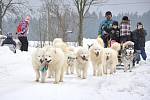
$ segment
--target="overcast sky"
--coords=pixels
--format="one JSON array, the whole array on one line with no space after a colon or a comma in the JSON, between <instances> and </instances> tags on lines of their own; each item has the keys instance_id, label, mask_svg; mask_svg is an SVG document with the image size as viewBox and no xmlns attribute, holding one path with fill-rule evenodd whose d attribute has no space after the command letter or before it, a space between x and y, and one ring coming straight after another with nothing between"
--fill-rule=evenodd
<instances>
[{"instance_id":1,"label":"overcast sky","mask_svg":"<svg viewBox=\"0 0 150 100\"><path fill-rule=\"evenodd\" d=\"M143 14L143 13L148 11L149 9L150 11L150 0L107 0L109 1L105 4L107 5L103 5L95 6L91 7L90 12L95 11L97 12L102 11L104 13L109 10L112 11L112 12L115 16L116 14L124 12L124 13L127 12L131 13L132 12L138 12L139 15ZM40 6L41 5L41 1L39 0L30 0L28 1L32 4L30 5L36 6ZM33 7L35 8L37 7ZM139 3L140 2L142 3Z\"/></svg>"}]
</instances>

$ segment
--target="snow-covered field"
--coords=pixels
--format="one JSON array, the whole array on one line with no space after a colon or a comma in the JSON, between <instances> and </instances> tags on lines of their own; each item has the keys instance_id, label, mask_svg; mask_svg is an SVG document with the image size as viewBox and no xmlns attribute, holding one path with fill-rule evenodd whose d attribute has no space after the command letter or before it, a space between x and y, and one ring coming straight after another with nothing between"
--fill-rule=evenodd
<instances>
[{"instance_id":1,"label":"snow-covered field","mask_svg":"<svg viewBox=\"0 0 150 100\"><path fill-rule=\"evenodd\" d=\"M92 69L90 64L88 72L88 78L83 80L78 78L76 74L72 75L65 75L64 82L59 84L53 84L53 79L47 79L46 83L37 83L33 80L35 80L35 76L34 72L32 68L31 59L31 55L34 48L29 47L29 52L21 52L17 49L17 54L13 54L7 47L0 47L0 100L150 100L150 41L146 43L146 51L148 56L147 63L139 66L135 66L137 67L133 69L133 72L128 72L124 73L123 70L117 70L117 73L111 75L99 77L93 77L92 74ZM90 40L86 40L85 44L90 42Z\"/></svg>"}]
</instances>

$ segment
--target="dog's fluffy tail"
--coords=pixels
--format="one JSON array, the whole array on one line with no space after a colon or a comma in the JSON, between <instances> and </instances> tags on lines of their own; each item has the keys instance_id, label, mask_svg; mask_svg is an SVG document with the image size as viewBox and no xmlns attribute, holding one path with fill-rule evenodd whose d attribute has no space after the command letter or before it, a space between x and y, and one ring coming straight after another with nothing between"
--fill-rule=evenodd
<instances>
[{"instance_id":1,"label":"dog's fluffy tail","mask_svg":"<svg viewBox=\"0 0 150 100\"><path fill-rule=\"evenodd\" d=\"M116 42L112 44L111 47L113 49L116 51L118 51L122 48L121 47L120 43Z\"/></svg>"},{"instance_id":2,"label":"dog's fluffy tail","mask_svg":"<svg viewBox=\"0 0 150 100\"><path fill-rule=\"evenodd\" d=\"M102 39L103 38L97 37L97 41L100 46L103 47L104 47L104 43Z\"/></svg>"}]
</instances>

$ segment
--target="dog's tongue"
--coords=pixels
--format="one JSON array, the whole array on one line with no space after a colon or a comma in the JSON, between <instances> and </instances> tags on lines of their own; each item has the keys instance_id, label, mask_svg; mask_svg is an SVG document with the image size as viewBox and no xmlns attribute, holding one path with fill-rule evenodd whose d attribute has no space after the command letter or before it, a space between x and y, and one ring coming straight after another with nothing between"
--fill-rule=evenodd
<instances>
[{"instance_id":1,"label":"dog's tongue","mask_svg":"<svg viewBox=\"0 0 150 100\"><path fill-rule=\"evenodd\" d=\"M47 63L46 61L45 66L48 66L48 62Z\"/></svg>"}]
</instances>

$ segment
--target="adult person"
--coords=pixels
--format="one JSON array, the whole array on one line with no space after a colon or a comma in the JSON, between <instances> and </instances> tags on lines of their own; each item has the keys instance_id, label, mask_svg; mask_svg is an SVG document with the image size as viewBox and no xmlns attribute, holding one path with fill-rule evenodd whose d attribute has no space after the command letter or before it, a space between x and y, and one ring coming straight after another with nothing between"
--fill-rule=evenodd
<instances>
[{"instance_id":1,"label":"adult person","mask_svg":"<svg viewBox=\"0 0 150 100\"><path fill-rule=\"evenodd\" d=\"M147 53L146 55L145 48L145 38L147 34L146 30L144 28L143 24L140 22L137 23L137 27L132 33L132 40L134 43L134 48L136 53L136 57L137 65L141 59L140 60L140 55L141 55L144 61L144 63L146 63Z\"/></svg>"},{"instance_id":2,"label":"adult person","mask_svg":"<svg viewBox=\"0 0 150 100\"><path fill-rule=\"evenodd\" d=\"M110 38L110 30L112 26L113 21L112 18L112 13L109 11L108 10L105 14L105 18L107 18L101 22L99 27L98 36L102 38L104 43L104 47L106 48L109 47L110 42L109 44Z\"/></svg>"},{"instance_id":3,"label":"adult person","mask_svg":"<svg viewBox=\"0 0 150 100\"><path fill-rule=\"evenodd\" d=\"M23 51L28 51L28 42L27 35L29 32L29 26L30 20L30 16L27 16L24 21L23 19L19 24L17 28L17 33L16 33L18 36L19 41L20 39L21 45L20 50Z\"/></svg>"}]
</instances>

